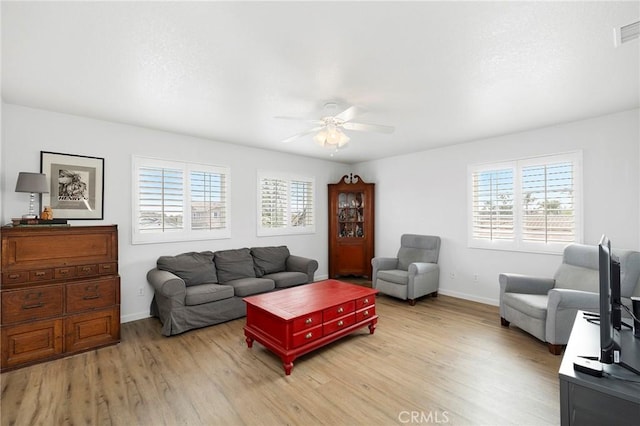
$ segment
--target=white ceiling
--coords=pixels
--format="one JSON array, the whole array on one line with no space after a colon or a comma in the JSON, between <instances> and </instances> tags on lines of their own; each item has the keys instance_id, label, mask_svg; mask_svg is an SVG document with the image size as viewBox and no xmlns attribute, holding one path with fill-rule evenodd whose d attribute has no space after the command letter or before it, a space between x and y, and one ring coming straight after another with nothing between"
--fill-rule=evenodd
<instances>
[{"instance_id":1,"label":"white ceiling","mask_svg":"<svg viewBox=\"0 0 640 426\"><path fill-rule=\"evenodd\" d=\"M638 40L614 48L612 28L640 20L640 2L218 2L2 2L2 97L5 102L202 137L209 139L327 159L331 152L314 144L310 135L285 145L280 141L309 127L304 123L274 119L278 115L319 118L326 101L337 102L342 110L353 104L365 110L356 121L396 126L393 135L347 131L351 144L331 159L352 163L485 138L640 107L640 47Z\"/></svg>"}]
</instances>

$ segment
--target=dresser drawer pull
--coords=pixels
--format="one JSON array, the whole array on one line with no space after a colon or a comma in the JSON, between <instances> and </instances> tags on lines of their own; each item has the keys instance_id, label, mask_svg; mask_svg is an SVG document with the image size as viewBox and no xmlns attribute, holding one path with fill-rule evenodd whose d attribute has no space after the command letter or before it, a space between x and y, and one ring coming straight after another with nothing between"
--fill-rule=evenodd
<instances>
[{"instance_id":1,"label":"dresser drawer pull","mask_svg":"<svg viewBox=\"0 0 640 426\"><path fill-rule=\"evenodd\" d=\"M86 267L83 267L81 268L82 272L90 272L92 268L90 267L84 266Z\"/></svg>"},{"instance_id":2,"label":"dresser drawer pull","mask_svg":"<svg viewBox=\"0 0 640 426\"><path fill-rule=\"evenodd\" d=\"M7 277L9 277L9 279L16 279L20 277L20 275L18 274L11 274Z\"/></svg>"},{"instance_id":3,"label":"dresser drawer pull","mask_svg":"<svg viewBox=\"0 0 640 426\"><path fill-rule=\"evenodd\" d=\"M312 318L307 318L305 322L305 324L312 324L313 321Z\"/></svg>"},{"instance_id":4,"label":"dresser drawer pull","mask_svg":"<svg viewBox=\"0 0 640 426\"><path fill-rule=\"evenodd\" d=\"M345 323L341 320L336 324L340 327L342 327L344 324Z\"/></svg>"},{"instance_id":5,"label":"dresser drawer pull","mask_svg":"<svg viewBox=\"0 0 640 426\"><path fill-rule=\"evenodd\" d=\"M69 269L61 269L60 271L59 269L59 274L62 275L66 275L70 273Z\"/></svg>"},{"instance_id":6,"label":"dresser drawer pull","mask_svg":"<svg viewBox=\"0 0 640 426\"><path fill-rule=\"evenodd\" d=\"M106 270L110 270L111 269L111 265L103 265L102 268Z\"/></svg>"},{"instance_id":7,"label":"dresser drawer pull","mask_svg":"<svg viewBox=\"0 0 640 426\"><path fill-rule=\"evenodd\" d=\"M100 295L98 291L98 284L93 284L95 285L87 285L85 288L85 292L88 293L95 293L93 294L85 294L85 296L83 296L83 300L89 300L96 299L100 298Z\"/></svg>"},{"instance_id":8,"label":"dresser drawer pull","mask_svg":"<svg viewBox=\"0 0 640 426\"><path fill-rule=\"evenodd\" d=\"M45 305L41 302L36 303L31 305L22 305L22 309L26 310L27 309L31 309L43 307Z\"/></svg>"},{"instance_id":9,"label":"dresser drawer pull","mask_svg":"<svg viewBox=\"0 0 640 426\"><path fill-rule=\"evenodd\" d=\"M363 313L363 317L364 315L365 317L369 315L369 311L367 310L366 309Z\"/></svg>"},{"instance_id":10,"label":"dresser drawer pull","mask_svg":"<svg viewBox=\"0 0 640 426\"><path fill-rule=\"evenodd\" d=\"M41 307L45 305L41 302L34 303L28 304L41 298L42 296L42 292L33 292L31 293L27 293L25 296L24 300L24 304L22 305L22 309L26 310L27 309L33 309Z\"/></svg>"},{"instance_id":11,"label":"dresser drawer pull","mask_svg":"<svg viewBox=\"0 0 640 426\"><path fill-rule=\"evenodd\" d=\"M310 332L305 335L305 339L309 339L313 337L313 336L312 332Z\"/></svg>"},{"instance_id":12,"label":"dresser drawer pull","mask_svg":"<svg viewBox=\"0 0 640 426\"><path fill-rule=\"evenodd\" d=\"M45 272L41 271L38 271L34 274L36 277L40 277L45 276Z\"/></svg>"},{"instance_id":13,"label":"dresser drawer pull","mask_svg":"<svg viewBox=\"0 0 640 426\"><path fill-rule=\"evenodd\" d=\"M87 295L83 296L83 300L89 300L96 299L100 298L100 294L98 292L97 294L91 295Z\"/></svg>"},{"instance_id":14,"label":"dresser drawer pull","mask_svg":"<svg viewBox=\"0 0 640 426\"><path fill-rule=\"evenodd\" d=\"M365 300L364 298L363 304L368 304L369 303L369 299L367 297Z\"/></svg>"},{"instance_id":15,"label":"dresser drawer pull","mask_svg":"<svg viewBox=\"0 0 640 426\"><path fill-rule=\"evenodd\" d=\"M337 312L339 313L343 313L344 312L344 308L343 307L339 307L341 308L338 308Z\"/></svg>"}]
</instances>

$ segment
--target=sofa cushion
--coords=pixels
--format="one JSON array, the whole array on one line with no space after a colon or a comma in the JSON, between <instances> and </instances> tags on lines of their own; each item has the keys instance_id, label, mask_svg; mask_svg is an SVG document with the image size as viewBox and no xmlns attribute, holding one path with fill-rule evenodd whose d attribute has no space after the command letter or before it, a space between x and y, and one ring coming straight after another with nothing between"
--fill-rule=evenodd
<instances>
[{"instance_id":1,"label":"sofa cushion","mask_svg":"<svg viewBox=\"0 0 640 426\"><path fill-rule=\"evenodd\" d=\"M256 276L254 269L253 259L248 248L241 248L243 249L225 250L215 252L214 261L216 266L219 282L222 283L243 278L255 278Z\"/></svg>"},{"instance_id":2,"label":"sofa cushion","mask_svg":"<svg viewBox=\"0 0 640 426\"><path fill-rule=\"evenodd\" d=\"M166 271L171 272L184 280L186 286L190 286L199 285L205 283L218 283L215 265L213 261L214 253L210 251L202 252L190 252L181 254L174 256L162 256L157 259L157 268Z\"/></svg>"},{"instance_id":3,"label":"sofa cushion","mask_svg":"<svg viewBox=\"0 0 640 426\"><path fill-rule=\"evenodd\" d=\"M519 312L526 314L529 317L540 319L545 319L547 315L548 296L546 295L517 293L505 293L503 296L503 303Z\"/></svg>"},{"instance_id":4,"label":"sofa cushion","mask_svg":"<svg viewBox=\"0 0 640 426\"><path fill-rule=\"evenodd\" d=\"M188 306L198 305L229 298L234 296L234 291L233 287L227 285L213 284L201 284L203 285L191 286L186 288L185 304Z\"/></svg>"},{"instance_id":5,"label":"sofa cushion","mask_svg":"<svg viewBox=\"0 0 640 426\"><path fill-rule=\"evenodd\" d=\"M307 274L300 272L289 272L285 271L283 272L278 272L270 274L264 275L263 278L272 279L275 283L275 288L285 288L307 283L308 279Z\"/></svg>"},{"instance_id":6,"label":"sofa cushion","mask_svg":"<svg viewBox=\"0 0 640 426\"><path fill-rule=\"evenodd\" d=\"M258 294L270 291L275 288L275 284L273 280L269 279L252 277L254 278L244 278L233 280L226 282L227 285L233 287L235 296L242 297Z\"/></svg>"},{"instance_id":7,"label":"sofa cushion","mask_svg":"<svg viewBox=\"0 0 640 426\"><path fill-rule=\"evenodd\" d=\"M377 278L382 279L388 282L397 284L406 285L408 284L408 272L404 270L381 270L377 272Z\"/></svg>"},{"instance_id":8,"label":"sofa cushion","mask_svg":"<svg viewBox=\"0 0 640 426\"><path fill-rule=\"evenodd\" d=\"M273 246L271 247L257 247L251 248L251 254L253 258L255 272L257 277L262 277L263 275L285 271L286 269L286 261L290 254L289 249L285 246Z\"/></svg>"}]
</instances>

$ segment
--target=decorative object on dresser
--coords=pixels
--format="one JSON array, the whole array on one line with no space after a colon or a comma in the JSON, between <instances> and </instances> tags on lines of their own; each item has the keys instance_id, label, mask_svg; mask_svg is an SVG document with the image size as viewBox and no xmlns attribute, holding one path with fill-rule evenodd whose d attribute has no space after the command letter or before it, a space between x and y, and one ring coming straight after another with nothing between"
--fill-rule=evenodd
<instances>
[{"instance_id":1,"label":"decorative object on dresser","mask_svg":"<svg viewBox=\"0 0 640 426\"><path fill-rule=\"evenodd\" d=\"M55 210L57 218L84 220L103 220L104 200L104 158L41 151L41 172L46 173L48 177L49 196L45 193L42 197L42 204L49 206Z\"/></svg>"},{"instance_id":2,"label":"decorative object on dresser","mask_svg":"<svg viewBox=\"0 0 640 426\"><path fill-rule=\"evenodd\" d=\"M34 206L35 202L35 195L36 193L40 194L48 192L48 187L46 177L47 176L41 173L20 172L16 184L15 192L25 192L30 194L29 213L22 216L25 219L32 219L36 218L35 210Z\"/></svg>"},{"instance_id":3,"label":"decorative object on dresser","mask_svg":"<svg viewBox=\"0 0 640 426\"><path fill-rule=\"evenodd\" d=\"M298 357L326 345L363 327L368 326L370 335L374 333L378 317L375 310L375 296L378 290L333 280L327 280L303 286L244 298L247 306L247 321L244 330L248 347L252 348L254 339L281 357L286 376L291 373L294 360Z\"/></svg>"},{"instance_id":4,"label":"decorative object on dresser","mask_svg":"<svg viewBox=\"0 0 640 426\"><path fill-rule=\"evenodd\" d=\"M337 183L328 185L329 201L329 278L351 275L372 278L371 260L374 254L374 190L375 184L365 182L357 175L350 174L345 176Z\"/></svg>"},{"instance_id":5,"label":"decorative object on dresser","mask_svg":"<svg viewBox=\"0 0 640 426\"><path fill-rule=\"evenodd\" d=\"M0 333L1 337L1 370L5 371L120 342L120 278L118 274L118 237L116 225L105 226L51 227L44 226L22 227L3 227L1 231L2 249L1 260L2 272L0 285L1 313Z\"/></svg>"}]
</instances>

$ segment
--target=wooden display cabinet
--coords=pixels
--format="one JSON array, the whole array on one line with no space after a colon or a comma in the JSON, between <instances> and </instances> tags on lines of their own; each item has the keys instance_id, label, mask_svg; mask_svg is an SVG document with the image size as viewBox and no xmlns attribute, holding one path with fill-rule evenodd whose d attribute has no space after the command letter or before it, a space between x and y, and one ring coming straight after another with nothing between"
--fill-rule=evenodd
<instances>
[{"instance_id":1,"label":"wooden display cabinet","mask_svg":"<svg viewBox=\"0 0 640 426\"><path fill-rule=\"evenodd\" d=\"M329 203L329 278L337 278L341 276L361 276L371 279L372 273L371 260L374 254L374 192L375 184L365 182L357 175L350 174L345 176L337 183L328 185Z\"/></svg>"}]
</instances>

